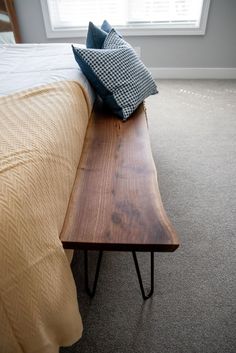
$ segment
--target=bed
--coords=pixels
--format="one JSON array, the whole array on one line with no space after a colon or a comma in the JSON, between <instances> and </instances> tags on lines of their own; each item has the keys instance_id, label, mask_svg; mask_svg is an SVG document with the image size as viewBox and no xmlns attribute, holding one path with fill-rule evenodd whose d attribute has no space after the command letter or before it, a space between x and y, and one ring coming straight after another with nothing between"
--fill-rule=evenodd
<instances>
[{"instance_id":1,"label":"bed","mask_svg":"<svg viewBox=\"0 0 236 353\"><path fill-rule=\"evenodd\" d=\"M66 250L83 249L85 256L85 289L92 298L95 293L103 251L132 251L143 300L150 298L154 291L154 252L174 252L179 246L178 237L165 212L158 187L156 171L151 151L147 125L147 118L143 104L137 108L126 122L122 122L96 99L93 90L75 61L69 44L23 44L19 45L1 45L0 50L0 229L0 352L29 353L40 352L49 353L58 352L59 347L71 345L81 337L82 327L75 286ZM148 251L151 255L151 288L149 293L145 292L137 259L136 251ZM88 250L98 250L99 254L93 289L89 288Z\"/></svg>"},{"instance_id":2,"label":"bed","mask_svg":"<svg viewBox=\"0 0 236 353\"><path fill-rule=\"evenodd\" d=\"M71 54L71 46L66 44L25 45L1 45L0 50L0 200L0 319L0 352L31 352L58 352L58 347L70 345L79 339L82 333L82 324L78 306L75 286L69 263L59 237L64 220L82 150L84 138L94 101L94 93L85 77L78 68Z\"/></svg>"}]
</instances>

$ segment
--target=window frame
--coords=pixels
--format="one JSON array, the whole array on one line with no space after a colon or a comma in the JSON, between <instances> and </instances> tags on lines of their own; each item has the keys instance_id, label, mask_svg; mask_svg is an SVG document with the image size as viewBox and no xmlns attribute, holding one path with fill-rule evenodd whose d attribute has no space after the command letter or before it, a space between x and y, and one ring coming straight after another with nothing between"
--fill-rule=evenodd
<instances>
[{"instance_id":1,"label":"window frame","mask_svg":"<svg viewBox=\"0 0 236 353\"><path fill-rule=\"evenodd\" d=\"M115 26L120 33L125 36L155 36L192 35L205 35L210 5L210 0L203 0L202 10L200 23L198 27L194 27L191 25L175 25L170 27L167 25L154 24L142 26ZM47 0L41 0L41 4L45 27L47 38L63 38L86 37L87 33L87 28L83 27L68 28L58 29L54 29L51 24L48 4Z\"/></svg>"}]
</instances>

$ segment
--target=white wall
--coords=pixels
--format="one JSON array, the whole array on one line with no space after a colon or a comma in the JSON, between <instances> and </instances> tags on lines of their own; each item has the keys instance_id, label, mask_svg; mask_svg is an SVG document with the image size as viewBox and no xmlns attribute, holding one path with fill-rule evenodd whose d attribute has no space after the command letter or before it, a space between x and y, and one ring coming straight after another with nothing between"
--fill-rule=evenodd
<instances>
[{"instance_id":1,"label":"white wall","mask_svg":"<svg viewBox=\"0 0 236 353\"><path fill-rule=\"evenodd\" d=\"M141 46L141 58L148 67L159 69L160 68L184 68L185 70L189 68L217 68L218 71L221 68L228 69L229 79L232 72L236 73L236 0L211 0L208 22L205 36L158 36L126 37L126 40L134 46ZM85 38L59 39L47 39L44 26L40 0L15 0L15 5L17 13L22 37L24 42L30 43L49 42L68 42L73 43L77 42L84 43Z\"/></svg>"}]
</instances>

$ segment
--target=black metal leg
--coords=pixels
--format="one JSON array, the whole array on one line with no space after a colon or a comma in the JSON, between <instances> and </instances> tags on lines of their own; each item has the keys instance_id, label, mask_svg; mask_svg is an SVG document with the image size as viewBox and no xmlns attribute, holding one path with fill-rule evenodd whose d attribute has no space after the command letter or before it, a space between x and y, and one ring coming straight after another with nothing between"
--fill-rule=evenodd
<instances>
[{"instance_id":1,"label":"black metal leg","mask_svg":"<svg viewBox=\"0 0 236 353\"><path fill-rule=\"evenodd\" d=\"M151 297L154 291L154 252L150 252L151 256L151 286L150 290L146 295L145 293L143 285L141 276L139 267L137 258L136 253L135 251L132 251L132 253L134 261L137 274L139 282L142 295L143 299L145 300Z\"/></svg>"},{"instance_id":2,"label":"black metal leg","mask_svg":"<svg viewBox=\"0 0 236 353\"><path fill-rule=\"evenodd\" d=\"M94 297L96 290L99 274L103 251L99 251L99 255L98 257L96 269L94 282L92 290L91 290L89 286L88 273L88 251L86 250L84 250L84 260L85 278L85 289L88 295L92 298Z\"/></svg>"}]
</instances>

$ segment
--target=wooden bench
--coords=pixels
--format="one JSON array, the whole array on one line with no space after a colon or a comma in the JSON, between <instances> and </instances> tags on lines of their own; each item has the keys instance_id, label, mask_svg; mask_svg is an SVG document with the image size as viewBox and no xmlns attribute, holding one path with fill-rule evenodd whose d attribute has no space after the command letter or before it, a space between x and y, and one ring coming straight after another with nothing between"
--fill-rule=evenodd
<instances>
[{"instance_id":1,"label":"wooden bench","mask_svg":"<svg viewBox=\"0 0 236 353\"><path fill-rule=\"evenodd\" d=\"M101 105L96 104L88 126L82 154L64 225L60 237L65 249L85 249L85 286L88 293L91 297L95 294L103 250L131 251L133 256L143 298L147 299L152 295L154 288L154 252L171 252L177 249L179 245L178 237L169 220L163 207L158 185L156 171L151 150L146 116L143 103L126 122L122 122L116 117L104 111ZM135 251L151 252L151 289L149 293L145 294ZM88 250L99 250L99 255L93 288L91 291L88 284Z\"/></svg>"}]
</instances>

